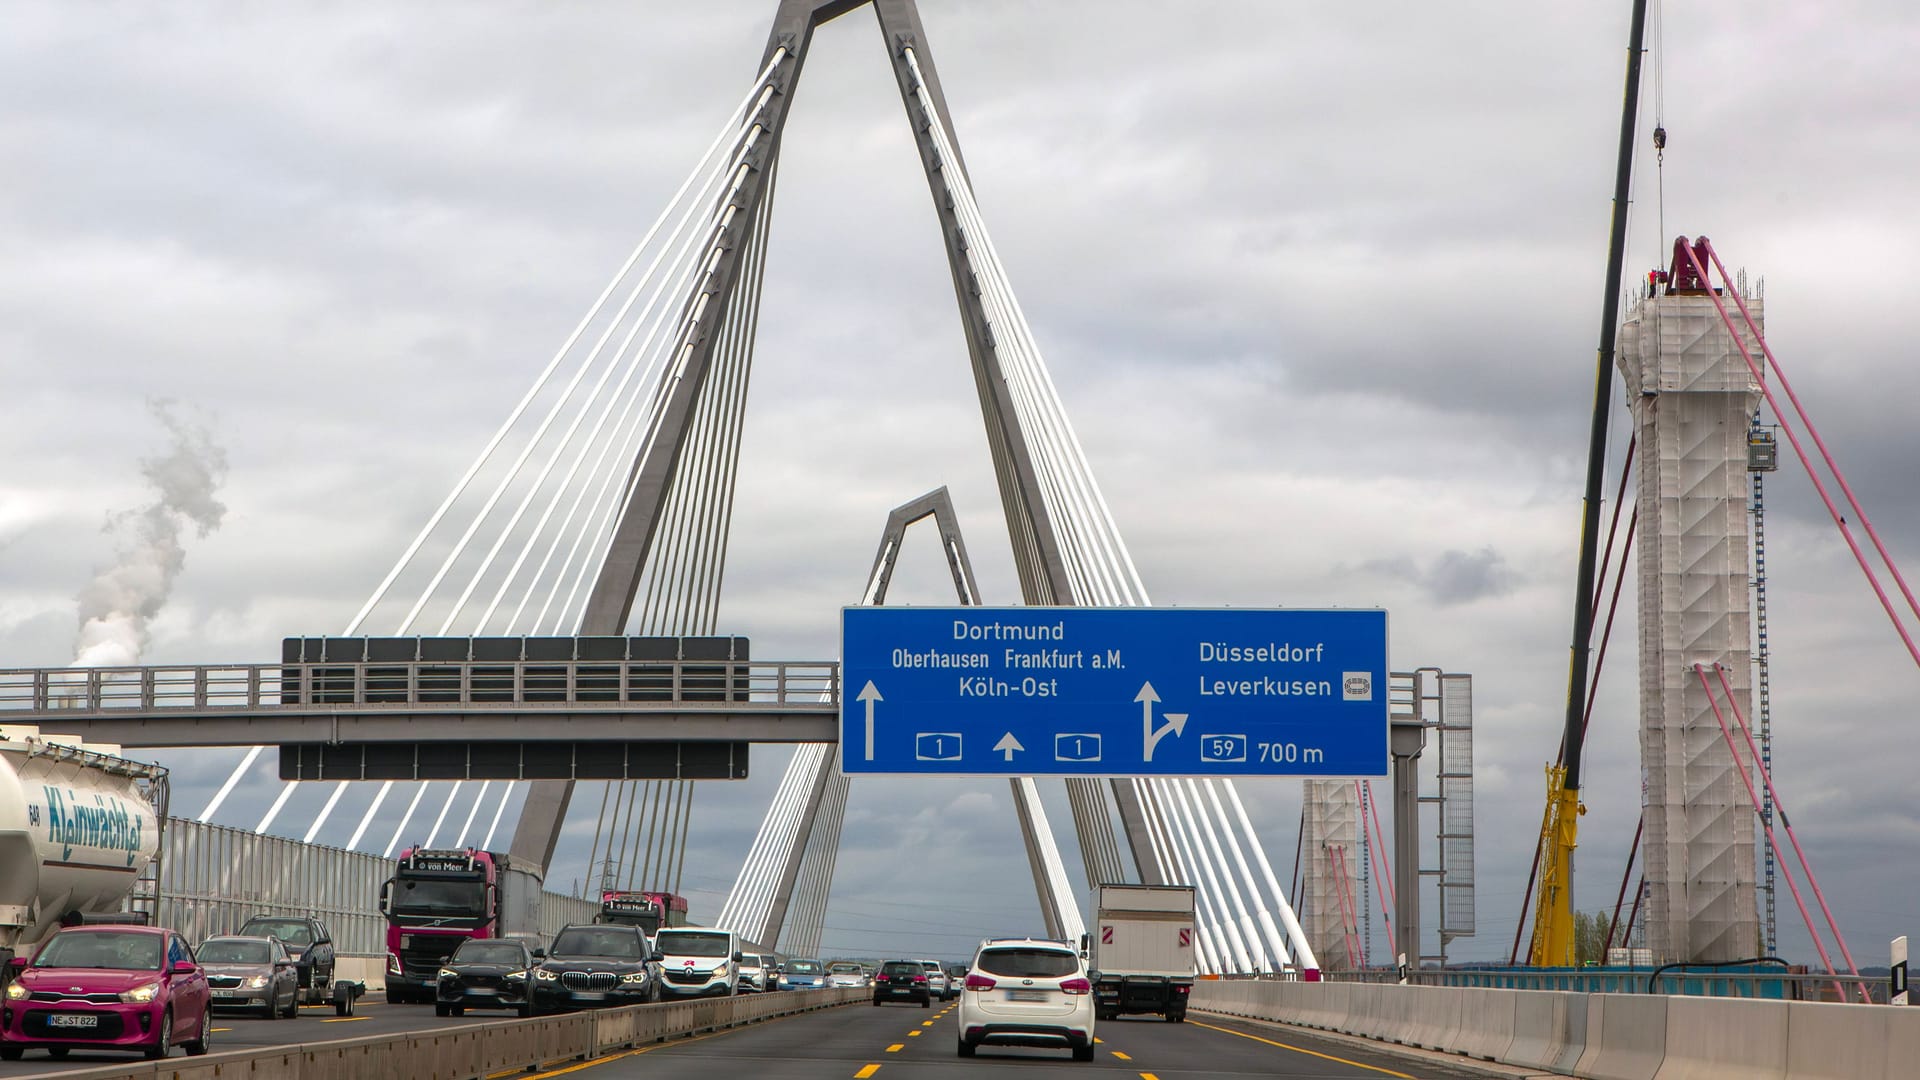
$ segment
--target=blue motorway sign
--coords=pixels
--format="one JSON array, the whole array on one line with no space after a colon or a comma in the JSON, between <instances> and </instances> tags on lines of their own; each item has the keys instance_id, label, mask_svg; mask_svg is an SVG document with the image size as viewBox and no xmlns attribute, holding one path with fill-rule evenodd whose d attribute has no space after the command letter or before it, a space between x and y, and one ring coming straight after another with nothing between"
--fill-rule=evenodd
<instances>
[{"instance_id":1,"label":"blue motorway sign","mask_svg":"<svg viewBox=\"0 0 1920 1080\"><path fill-rule=\"evenodd\" d=\"M843 610L841 768L847 774L1380 777L1388 773L1387 618L1382 610L849 607Z\"/></svg>"}]
</instances>

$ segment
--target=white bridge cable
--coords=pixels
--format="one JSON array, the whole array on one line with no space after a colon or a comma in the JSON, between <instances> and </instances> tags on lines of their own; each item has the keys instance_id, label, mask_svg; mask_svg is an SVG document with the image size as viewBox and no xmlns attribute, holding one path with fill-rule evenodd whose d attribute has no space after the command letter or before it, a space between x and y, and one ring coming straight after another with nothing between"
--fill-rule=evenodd
<instances>
[{"instance_id":1,"label":"white bridge cable","mask_svg":"<svg viewBox=\"0 0 1920 1080\"><path fill-rule=\"evenodd\" d=\"M1211 944L1217 966L1214 970L1221 973L1236 973L1246 969L1234 959L1225 928L1229 921L1224 898L1208 882L1204 871L1203 854L1196 840L1188 836L1163 785L1145 780L1135 782L1145 793L1142 805L1150 806L1178 851L1178 863L1184 871L1184 880L1193 884L1200 902L1197 914L1201 916L1201 926Z\"/></svg>"},{"instance_id":2,"label":"white bridge cable","mask_svg":"<svg viewBox=\"0 0 1920 1080\"><path fill-rule=\"evenodd\" d=\"M313 843L315 837L345 792L349 781L342 780L337 782L322 808L316 816L303 838L303 843Z\"/></svg>"},{"instance_id":3,"label":"white bridge cable","mask_svg":"<svg viewBox=\"0 0 1920 1080\"><path fill-rule=\"evenodd\" d=\"M391 857L413 815L430 785L422 781L416 789L408 806L382 853L382 858Z\"/></svg>"},{"instance_id":4,"label":"white bridge cable","mask_svg":"<svg viewBox=\"0 0 1920 1080\"><path fill-rule=\"evenodd\" d=\"M598 558L583 560L581 570L561 609L560 621L564 623L582 584L588 567L604 563L619 519L624 517L639 489L638 481L653 455L664 450L659 444L661 414L656 410L622 498L620 512L608 518L593 546ZM712 275L726 251L724 241L739 209L736 199L753 168L744 161L766 130L755 122L742 145L741 160L732 183L721 201L722 210L709 233L708 256L701 262L701 274ZM702 291L698 294L680 322L675 338L674 356L660 383L660 400L667 400L684 373L698 342L695 333L714 294Z\"/></svg>"},{"instance_id":5,"label":"white bridge cable","mask_svg":"<svg viewBox=\"0 0 1920 1080\"><path fill-rule=\"evenodd\" d=\"M662 224L668 219L695 179L703 173L708 162L733 131L786 55L785 47L777 48L750 91L723 124L720 131L666 207L534 383L420 532L343 633L352 635L386 593L467 486L476 475L603 308L609 298L651 244Z\"/></svg>"},{"instance_id":6,"label":"white bridge cable","mask_svg":"<svg viewBox=\"0 0 1920 1080\"><path fill-rule=\"evenodd\" d=\"M503 790L501 798L495 809L485 837L480 846L484 850L492 850L494 837L504 812L519 780L509 780Z\"/></svg>"},{"instance_id":7,"label":"white bridge cable","mask_svg":"<svg viewBox=\"0 0 1920 1080\"><path fill-rule=\"evenodd\" d=\"M721 132L703 155L693 171L675 194L665 210L615 278L609 282L602 295L556 356L556 361L560 360L577 344L587 328L594 322L621 281L629 276L634 266L645 253L655 247L654 242L658 237L662 226L669 220L677 220L674 227L669 233L665 242L660 245L649 265L642 271L638 280L629 291L628 297L595 344L586 362L590 366L594 359L604 348L608 339L630 314L637 297L643 295L647 283L655 279L656 274L669 253L674 250L686 225L704 209L711 206L712 190L716 183L728 175L732 169L737 168L739 163L731 153L716 165L709 166L717 151L728 144L730 134L732 143L735 147L746 137L744 129L738 127L741 117L751 110L756 110L766 104L773 92L771 87L766 86L767 76L778 61L777 56L740 105L728 119ZM606 372L588 395L585 404L560 441L559 445L553 448L551 457L539 476L527 490L513 517L501 531L492 548L478 570L476 571L459 601L455 605L455 611L449 615L440 632L444 634L452 629L457 613L465 604L474 590L478 588L483 577L514 528L526 511L530 502L541 489L541 485L553 468L558 459L572 440L574 434L584 419L592 403L602 399L601 391L613 371L620 367L618 357L626 353L635 336L646 321L654 306L659 303L662 296L679 294L684 288L687 274L680 274L672 287L664 290L658 289L653 290L645 307L615 354L614 359L606 366ZM613 403L620 399L622 390L631 379L638 368L638 357L647 353L644 349L627 363L620 383L601 410L592 430L588 435L570 464L566 475L554 489L539 520L529 534L512 567L500 584L485 614L481 616L476 629L477 633L484 633L501 600L524 565L528 554L541 538L556 506L572 484L573 478L578 472L581 463L596 445L596 438L604 427L613 410ZM471 482L472 478L484 461L505 437L505 432L510 430L524 412L525 408L546 384L557 364L550 364L548 370L529 393L516 412L503 427L502 431L483 453L481 461L477 461L467 477L463 478L459 488L449 500L449 505ZM366 826L370 824L373 813L391 786L391 782L384 782L381 794L377 794L373 804L363 818L362 825L356 829L356 835L364 834ZM640 388L636 387L635 391L628 399L628 404L615 428L616 433L626 425L634 405L642 396ZM532 450L539 437L537 433L534 439L529 441L526 451L501 485L502 490L519 474L518 467ZM669 263L669 277L674 277L673 272L689 253L695 249L692 241L680 246L680 254ZM608 452L614 444L614 438L597 444L599 451L594 460L595 471L607 458ZM553 534L553 538L547 549L547 558L542 564L543 571L552 554L565 535L564 526L562 530ZM582 497L590 485L590 481L586 484L579 485L573 504L577 508ZM528 582L528 596L532 595L533 590L537 589L542 572L536 572L534 578ZM496 820L503 810L510 792L510 788L503 788L501 795L501 807L495 813ZM693 200L684 199L690 189L695 193ZM427 597L431 595L432 587L422 597L420 603L424 603ZM448 566L458 554L459 548L448 559ZM512 621L517 623L520 611L518 608ZM615 458L615 471L612 475L617 475L618 458ZM577 376L569 388L577 384L579 376ZM437 517L444 517L445 506ZM520 609L524 609L526 602L523 598ZM655 320L656 329L660 324L660 320ZM481 517L485 517L486 511L483 509ZM476 519L475 525L477 528L480 519ZM661 320L666 316L663 310ZM582 375L587 368L582 367ZM468 540L472 536L470 529ZM676 219L676 208L679 212ZM643 378L641 385L645 382Z\"/></svg>"},{"instance_id":8,"label":"white bridge cable","mask_svg":"<svg viewBox=\"0 0 1920 1080\"><path fill-rule=\"evenodd\" d=\"M1005 359L1008 386L1024 425L1041 445L1035 463L1043 497L1060 526L1061 555L1077 587L1107 603L1149 603L1146 590L1065 410L998 255L967 180L958 167L958 156L936 110L921 96L921 103L953 196L955 214L962 226L962 239L976 268L982 302L989 313L991 337ZM1232 821L1221 808L1201 802L1195 792L1194 820L1180 822L1182 832L1218 816L1237 857L1234 864L1254 901L1269 950L1277 947L1266 928L1273 922L1258 883L1240 855ZM1292 914L1284 894L1271 881L1274 902L1287 922ZM1249 822L1243 832L1262 863L1266 857ZM918 83L925 84L911 48L906 55ZM1288 927L1298 954L1306 943ZM1274 960L1285 962L1284 950Z\"/></svg>"},{"instance_id":9,"label":"white bridge cable","mask_svg":"<svg viewBox=\"0 0 1920 1080\"><path fill-rule=\"evenodd\" d=\"M634 374L639 371L646 346L633 352L614 391L608 395L601 394L636 338L662 299L675 294L664 288L653 291L587 397L587 402L604 401L591 431L586 436L562 480L556 485L536 525L530 533L479 622L483 630L537 542L563 495L568 491L583 461L596 442ZM540 490L586 418L588 410L583 408L563 433L545 465L528 488L518 506L440 631L445 634ZM667 242L595 346L588 363L599 353L638 302L644 285L665 258L699 207L692 203L676 225ZM656 333L667 309L661 308L662 319L653 322ZM770 87L763 96L762 101L773 92ZM723 173L716 169L714 181Z\"/></svg>"},{"instance_id":10,"label":"white bridge cable","mask_svg":"<svg viewBox=\"0 0 1920 1080\"><path fill-rule=\"evenodd\" d=\"M428 848L434 847L443 824L454 801L464 781L457 780L452 783L446 799L437 816L424 846Z\"/></svg>"},{"instance_id":11,"label":"white bridge cable","mask_svg":"<svg viewBox=\"0 0 1920 1080\"><path fill-rule=\"evenodd\" d=\"M467 837L472 828L475 819L492 783L490 780L483 780L466 817L453 844L454 848L465 848Z\"/></svg>"},{"instance_id":12,"label":"white bridge cable","mask_svg":"<svg viewBox=\"0 0 1920 1080\"><path fill-rule=\"evenodd\" d=\"M732 138L738 142L741 118L765 104L773 90L768 84L774 70L785 59L785 48L777 49L753 85L726 121L662 212L536 379L371 595L349 623L343 634L353 635L383 599L518 422L605 307L607 302L654 242L662 226L671 219L695 181L706 175L706 188L725 170L708 167L718 151ZM204 810L199 820L208 821L258 758L262 748L251 748ZM385 781L353 834L362 838L376 810L392 787ZM340 790L335 790L307 835L313 837L339 801ZM286 802L286 787L255 831L265 832ZM437 586L438 575L403 622L399 632L404 632ZM448 561L449 565L466 543L464 538ZM518 473L520 461L509 469L509 479ZM643 274L635 289L643 288L648 274Z\"/></svg>"}]
</instances>

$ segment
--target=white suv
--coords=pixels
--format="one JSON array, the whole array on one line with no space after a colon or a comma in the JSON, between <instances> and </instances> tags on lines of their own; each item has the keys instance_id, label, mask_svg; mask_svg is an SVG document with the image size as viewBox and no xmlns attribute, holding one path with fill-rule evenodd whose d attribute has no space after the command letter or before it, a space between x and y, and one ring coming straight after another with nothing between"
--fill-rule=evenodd
<instances>
[{"instance_id":1,"label":"white suv","mask_svg":"<svg viewBox=\"0 0 1920 1080\"><path fill-rule=\"evenodd\" d=\"M1075 1061L1092 1061L1095 1048L1095 1010L1091 982L1082 956L1071 946L1060 942L1031 939L999 939L983 942L972 961L959 1002L958 1055L971 1058L982 1043L1071 1049Z\"/></svg>"},{"instance_id":2,"label":"white suv","mask_svg":"<svg viewBox=\"0 0 1920 1080\"><path fill-rule=\"evenodd\" d=\"M957 989L939 961L922 959L918 961L926 972L928 979L929 991L933 998L943 1001L952 1000L957 993Z\"/></svg>"}]
</instances>

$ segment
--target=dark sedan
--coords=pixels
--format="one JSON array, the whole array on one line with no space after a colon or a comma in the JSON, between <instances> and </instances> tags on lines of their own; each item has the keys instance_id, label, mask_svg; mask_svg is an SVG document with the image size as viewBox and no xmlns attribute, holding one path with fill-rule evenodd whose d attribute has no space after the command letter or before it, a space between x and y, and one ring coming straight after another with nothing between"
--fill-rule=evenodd
<instances>
[{"instance_id":1,"label":"dark sedan","mask_svg":"<svg viewBox=\"0 0 1920 1080\"><path fill-rule=\"evenodd\" d=\"M532 968L545 954L539 950L530 950L522 941L502 939L469 939L461 944L437 973L435 1009L437 1016L462 1016L468 1008L509 1009L523 1017L532 1016L533 1004L528 991Z\"/></svg>"},{"instance_id":2,"label":"dark sedan","mask_svg":"<svg viewBox=\"0 0 1920 1080\"><path fill-rule=\"evenodd\" d=\"M660 996L659 956L640 927L613 925L573 925L563 928L555 937L549 955L531 971L534 1012L540 1013L657 1002Z\"/></svg>"},{"instance_id":3,"label":"dark sedan","mask_svg":"<svg viewBox=\"0 0 1920 1080\"><path fill-rule=\"evenodd\" d=\"M918 1004L923 1008L930 1008L931 989L925 968L917 961L899 960L883 963L874 978L872 1002L876 1006L892 1001L905 1001Z\"/></svg>"}]
</instances>

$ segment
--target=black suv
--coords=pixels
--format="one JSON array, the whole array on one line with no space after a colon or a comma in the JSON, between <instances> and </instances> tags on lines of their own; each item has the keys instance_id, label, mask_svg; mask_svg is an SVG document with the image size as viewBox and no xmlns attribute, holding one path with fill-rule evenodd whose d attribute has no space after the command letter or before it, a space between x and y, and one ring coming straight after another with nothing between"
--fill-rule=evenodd
<instances>
[{"instance_id":1,"label":"black suv","mask_svg":"<svg viewBox=\"0 0 1920 1080\"><path fill-rule=\"evenodd\" d=\"M897 960L884 963L876 973L873 983L873 1004L877 1006L889 1001L904 1000L917 1003L923 1008L930 1008L931 990L926 970L920 961Z\"/></svg>"},{"instance_id":2,"label":"black suv","mask_svg":"<svg viewBox=\"0 0 1920 1080\"><path fill-rule=\"evenodd\" d=\"M257 915L248 919L235 936L267 937L281 942L294 962L298 978L298 999L311 1005L332 1001L336 957L331 933L322 921L309 917Z\"/></svg>"},{"instance_id":3,"label":"black suv","mask_svg":"<svg viewBox=\"0 0 1920 1080\"><path fill-rule=\"evenodd\" d=\"M435 1007L437 1016L464 1016L466 1008L503 1008L513 1010L523 1017L532 1016L532 1003L528 988L532 967L546 955L539 949L530 950L524 942L511 939L468 939L445 961L437 974Z\"/></svg>"},{"instance_id":4,"label":"black suv","mask_svg":"<svg viewBox=\"0 0 1920 1080\"><path fill-rule=\"evenodd\" d=\"M531 971L533 1009L536 1013L657 1002L660 996L660 956L642 930L635 926L577 924L564 927L554 938L548 957Z\"/></svg>"}]
</instances>

